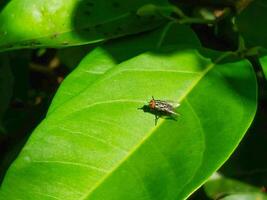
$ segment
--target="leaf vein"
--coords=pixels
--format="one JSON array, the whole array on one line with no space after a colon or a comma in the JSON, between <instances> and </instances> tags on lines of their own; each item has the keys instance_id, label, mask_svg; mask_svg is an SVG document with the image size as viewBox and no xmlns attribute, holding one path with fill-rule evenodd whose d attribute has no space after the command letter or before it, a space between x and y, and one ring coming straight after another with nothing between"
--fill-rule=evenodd
<instances>
[{"instance_id":1,"label":"leaf vein","mask_svg":"<svg viewBox=\"0 0 267 200\"><path fill-rule=\"evenodd\" d=\"M118 149L125 153L129 152L121 147L116 146L112 144L101 138L93 136L93 135L88 134L84 134L78 131L70 131L70 130L66 128L61 126L62 127L57 127L62 130L63 130L68 133L73 134L73 133L75 134L79 134L79 135L93 139L107 145L116 149Z\"/></svg>"},{"instance_id":2,"label":"leaf vein","mask_svg":"<svg viewBox=\"0 0 267 200\"><path fill-rule=\"evenodd\" d=\"M64 161L50 160L43 160L37 161L39 160L34 160L30 162L35 163L42 163L53 164L57 163L55 164L69 165L78 166L84 168L86 168L94 170L105 173L109 172L108 171L108 170L101 168L96 167L88 164L73 162L68 161Z\"/></svg>"}]
</instances>

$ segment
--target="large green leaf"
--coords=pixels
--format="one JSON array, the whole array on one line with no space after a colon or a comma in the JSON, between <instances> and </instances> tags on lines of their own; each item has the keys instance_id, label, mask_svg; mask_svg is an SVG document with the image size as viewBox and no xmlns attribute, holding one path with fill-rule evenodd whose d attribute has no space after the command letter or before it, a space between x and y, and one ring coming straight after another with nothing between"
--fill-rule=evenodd
<instances>
[{"instance_id":1,"label":"large green leaf","mask_svg":"<svg viewBox=\"0 0 267 200\"><path fill-rule=\"evenodd\" d=\"M195 190L226 160L236 147L249 126L254 116L256 108L256 82L253 70L247 61L217 63L202 55L198 49L199 45L169 45L165 44L161 49L142 53L117 64L111 63L109 70L103 73L84 88L70 98L64 100L63 105L58 104L34 132L17 159L11 166L6 175L0 191L0 199L10 200L17 199L67 199L75 200L96 199L127 199L131 200L142 199L183 199L187 197ZM180 116L177 121L164 119L160 119L156 127L154 123L154 116L138 109L150 99L152 94L157 98L177 101L181 103L179 110ZM92 60L87 58L81 66L90 65L95 69L99 63L98 59ZM103 57L115 56L103 48ZM83 83L82 76L75 80ZM190 40L190 33L187 38L182 38L186 41ZM85 80L88 73L84 71ZM125 45L125 49L132 48ZM165 39L170 42L170 37Z\"/></svg>"},{"instance_id":2,"label":"large green leaf","mask_svg":"<svg viewBox=\"0 0 267 200\"><path fill-rule=\"evenodd\" d=\"M267 37L266 39L267 31L266 23L267 13L267 2L264 0L254 0L237 18L236 20L238 28L240 32L245 39L245 41L248 45L253 46L260 46L267 47Z\"/></svg>"},{"instance_id":3,"label":"large green leaf","mask_svg":"<svg viewBox=\"0 0 267 200\"><path fill-rule=\"evenodd\" d=\"M138 9L147 4L152 3L159 6L168 4L166 0L138 0L132 1L114 0L110 1L98 0L85 0L81 1L73 0L14 0L7 3L0 13L0 50L24 48L31 48L43 46L56 47L92 43L129 34L137 33L154 28L161 25L165 21L159 14L155 13L146 14L141 16L137 14Z\"/></svg>"}]
</instances>

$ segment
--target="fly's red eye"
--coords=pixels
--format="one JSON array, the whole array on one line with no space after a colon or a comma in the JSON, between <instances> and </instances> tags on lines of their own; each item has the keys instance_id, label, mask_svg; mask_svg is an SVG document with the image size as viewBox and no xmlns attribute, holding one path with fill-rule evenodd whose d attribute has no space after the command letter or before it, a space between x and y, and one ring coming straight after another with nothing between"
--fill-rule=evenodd
<instances>
[{"instance_id":1,"label":"fly's red eye","mask_svg":"<svg viewBox=\"0 0 267 200\"><path fill-rule=\"evenodd\" d=\"M149 103L149 107L152 109L156 108L155 107L155 101L153 100L152 99Z\"/></svg>"}]
</instances>

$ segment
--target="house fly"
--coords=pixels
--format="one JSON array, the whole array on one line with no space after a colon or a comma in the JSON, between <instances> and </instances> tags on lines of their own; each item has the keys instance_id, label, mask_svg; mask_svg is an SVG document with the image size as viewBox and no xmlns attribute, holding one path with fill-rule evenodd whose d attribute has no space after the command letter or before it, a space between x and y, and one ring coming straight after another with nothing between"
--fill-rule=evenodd
<instances>
[{"instance_id":1,"label":"house fly","mask_svg":"<svg viewBox=\"0 0 267 200\"><path fill-rule=\"evenodd\" d=\"M176 118L179 114L174 110L181 104L176 103L176 104L169 101L155 100L153 96L152 95L152 99L149 101L148 105L144 105L141 109L145 112L147 112L151 113L155 115L155 125L156 125L159 118L162 117L167 117L167 119L171 119L176 120Z\"/></svg>"}]
</instances>

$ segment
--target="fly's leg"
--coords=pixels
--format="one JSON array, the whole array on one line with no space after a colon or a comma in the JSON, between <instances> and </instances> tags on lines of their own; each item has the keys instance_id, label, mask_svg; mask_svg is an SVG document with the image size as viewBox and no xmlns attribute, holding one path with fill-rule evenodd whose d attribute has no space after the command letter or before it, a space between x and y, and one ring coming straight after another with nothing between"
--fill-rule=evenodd
<instances>
[{"instance_id":1,"label":"fly's leg","mask_svg":"<svg viewBox=\"0 0 267 200\"><path fill-rule=\"evenodd\" d=\"M156 126L159 118L159 116L157 115L155 115L155 124Z\"/></svg>"}]
</instances>

